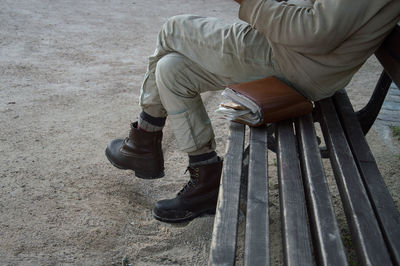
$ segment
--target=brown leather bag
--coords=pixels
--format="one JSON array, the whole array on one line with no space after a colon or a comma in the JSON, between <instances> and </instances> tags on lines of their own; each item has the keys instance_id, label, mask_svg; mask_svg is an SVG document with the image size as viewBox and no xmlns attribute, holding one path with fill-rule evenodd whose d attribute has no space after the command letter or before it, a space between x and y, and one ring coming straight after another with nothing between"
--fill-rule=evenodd
<instances>
[{"instance_id":1,"label":"brown leather bag","mask_svg":"<svg viewBox=\"0 0 400 266\"><path fill-rule=\"evenodd\" d=\"M230 85L228 87L237 93L248 98L260 107L262 115L261 121L255 125L251 126L255 126L301 116L310 113L313 108L313 103L299 93L275 77L269 77L249 82ZM239 119L238 122L242 122Z\"/></svg>"}]
</instances>

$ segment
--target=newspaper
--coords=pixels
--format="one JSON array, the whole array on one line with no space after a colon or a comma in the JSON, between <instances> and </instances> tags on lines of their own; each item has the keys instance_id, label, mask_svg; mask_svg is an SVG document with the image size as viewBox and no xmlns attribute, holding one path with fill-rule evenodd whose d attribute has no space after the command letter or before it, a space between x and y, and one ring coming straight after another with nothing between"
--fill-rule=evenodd
<instances>
[{"instance_id":1,"label":"newspaper","mask_svg":"<svg viewBox=\"0 0 400 266\"><path fill-rule=\"evenodd\" d=\"M258 105L249 99L237 93L230 88L226 88L222 93L222 95L227 101L222 102L219 107L216 111L217 114L231 121L234 120L240 122L244 122L251 125L254 125L260 122L262 118L261 111Z\"/></svg>"}]
</instances>

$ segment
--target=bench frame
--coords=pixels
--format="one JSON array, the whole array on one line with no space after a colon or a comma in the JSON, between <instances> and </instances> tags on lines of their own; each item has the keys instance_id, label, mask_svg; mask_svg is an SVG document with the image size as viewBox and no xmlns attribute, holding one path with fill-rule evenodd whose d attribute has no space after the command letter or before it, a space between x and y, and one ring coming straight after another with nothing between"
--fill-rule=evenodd
<instances>
[{"instance_id":1,"label":"bench frame","mask_svg":"<svg viewBox=\"0 0 400 266\"><path fill-rule=\"evenodd\" d=\"M339 231L322 161L322 157L329 157L341 198L357 257L361 265L400 265L400 215L388 191L364 136L372 126L380 110L392 81L400 87L400 28L398 25L375 53L384 70L367 105L359 111L355 113L345 90L340 91L332 97L315 103L313 113L299 118L279 122L273 125L254 128L250 126L249 145L245 150L245 126L234 122L230 126L229 142L225 159L215 220L209 261L209 265L235 265L239 206L242 194L247 204L244 260L246 265L269 265L268 171L267 166L268 148L277 153L277 160L284 259L286 265L348 265L346 255ZM327 149L320 150L320 142L314 127L315 122L320 123Z\"/></svg>"}]
</instances>

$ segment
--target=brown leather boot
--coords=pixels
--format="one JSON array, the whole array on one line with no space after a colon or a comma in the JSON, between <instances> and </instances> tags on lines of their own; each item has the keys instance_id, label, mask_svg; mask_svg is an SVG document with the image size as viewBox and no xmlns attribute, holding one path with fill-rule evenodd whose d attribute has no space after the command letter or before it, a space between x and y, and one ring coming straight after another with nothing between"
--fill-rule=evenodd
<instances>
[{"instance_id":1,"label":"brown leather boot","mask_svg":"<svg viewBox=\"0 0 400 266\"><path fill-rule=\"evenodd\" d=\"M116 167L120 169L127 169L134 170L137 177L145 179L154 179L164 177L164 162L161 143L162 139L162 131L156 132L148 132L138 129L138 122L131 123L131 129L127 138L123 139L116 139L110 142L107 147L105 153L109 161Z\"/></svg>"},{"instance_id":2,"label":"brown leather boot","mask_svg":"<svg viewBox=\"0 0 400 266\"><path fill-rule=\"evenodd\" d=\"M158 201L155 205L153 212L153 216L158 220L166 222L181 222L190 220L204 213L215 214L221 175L223 162L219 157L219 162L193 167L188 167L187 169L190 173L190 180L178 194L175 198L171 199Z\"/></svg>"}]
</instances>

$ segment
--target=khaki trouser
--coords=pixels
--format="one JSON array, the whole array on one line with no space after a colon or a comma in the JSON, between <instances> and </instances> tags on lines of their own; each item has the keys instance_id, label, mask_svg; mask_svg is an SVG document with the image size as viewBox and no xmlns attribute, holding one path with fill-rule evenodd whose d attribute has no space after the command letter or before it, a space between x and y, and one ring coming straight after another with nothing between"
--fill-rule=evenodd
<instances>
[{"instance_id":1,"label":"khaki trouser","mask_svg":"<svg viewBox=\"0 0 400 266\"><path fill-rule=\"evenodd\" d=\"M186 15L171 17L163 26L159 34L155 54L149 58L148 70L141 88L140 99L141 109L155 118L168 116L180 149L193 155L211 151L215 148L214 135L211 123L200 96L201 92L221 90L228 84L244 82L253 80L268 76L283 77L273 60L269 43L263 35L246 24L227 24L217 19Z\"/></svg>"}]
</instances>

